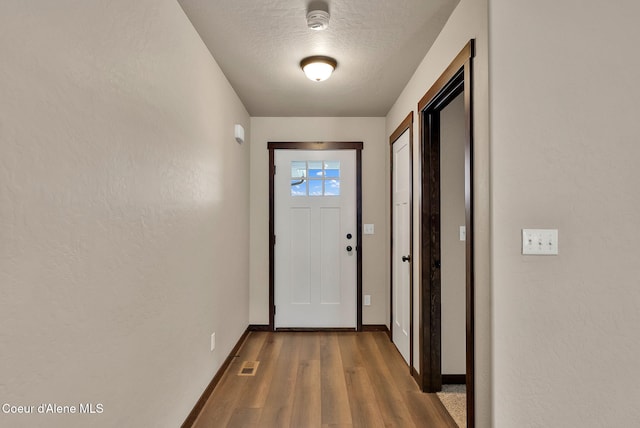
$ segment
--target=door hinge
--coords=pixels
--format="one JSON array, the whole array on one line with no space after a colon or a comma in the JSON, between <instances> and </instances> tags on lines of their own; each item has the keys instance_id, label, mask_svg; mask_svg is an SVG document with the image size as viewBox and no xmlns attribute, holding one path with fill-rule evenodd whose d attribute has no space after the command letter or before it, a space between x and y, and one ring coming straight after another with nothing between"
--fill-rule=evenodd
<instances>
[{"instance_id":1,"label":"door hinge","mask_svg":"<svg viewBox=\"0 0 640 428\"><path fill-rule=\"evenodd\" d=\"M273 312L275 316L276 313L276 307L274 304L274 307Z\"/></svg>"},{"instance_id":2,"label":"door hinge","mask_svg":"<svg viewBox=\"0 0 640 428\"><path fill-rule=\"evenodd\" d=\"M276 174L277 166L275 165L274 164L273 173L275 176Z\"/></svg>"},{"instance_id":3,"label":"door hinge","mask_svg":"<svg viewBox=\"0 0 640 428\"><path fill-rule=\"evenodd\" d=\"M276 235L273 235L273 245L277 244L276 243Z\"/></svg>"}]
</instances>

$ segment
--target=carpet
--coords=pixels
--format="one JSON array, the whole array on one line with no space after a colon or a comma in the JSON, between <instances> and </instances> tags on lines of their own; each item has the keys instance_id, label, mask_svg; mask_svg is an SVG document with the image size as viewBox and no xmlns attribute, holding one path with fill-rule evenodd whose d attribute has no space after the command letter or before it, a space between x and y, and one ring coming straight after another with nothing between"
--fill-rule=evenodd
<instances>
[{"instance_id":1,"label":"carpet","mask_svg":"<svg viewBox=\"0 0 640 428\"><path fill-rule=\"evenodd\" d=\"M462 428L466 427L466 385L443 385L441 392L436 393L443 404L458 426Z\"/></svg>"}]
</instances>

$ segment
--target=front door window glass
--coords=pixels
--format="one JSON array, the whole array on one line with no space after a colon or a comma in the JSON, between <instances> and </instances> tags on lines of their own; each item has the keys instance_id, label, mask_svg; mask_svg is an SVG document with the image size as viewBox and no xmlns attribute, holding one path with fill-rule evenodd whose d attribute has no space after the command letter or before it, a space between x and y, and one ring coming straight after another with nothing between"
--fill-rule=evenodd
<instances>
[{"instance_id":1,"label":"front door window glass","mask_svg":"<svg viewBox=\"0 0 640 428\"><path fill-rule=\"evenodd\" d=\"M296 197L340 196L340 162L328 160L326 161L291 161L291 196Z\"/></svg>"}]
</instances>

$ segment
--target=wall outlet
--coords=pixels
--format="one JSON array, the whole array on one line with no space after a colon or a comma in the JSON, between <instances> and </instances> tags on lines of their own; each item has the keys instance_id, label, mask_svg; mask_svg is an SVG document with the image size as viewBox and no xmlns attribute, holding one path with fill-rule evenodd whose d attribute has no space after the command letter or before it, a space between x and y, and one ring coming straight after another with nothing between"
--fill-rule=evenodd
<instances>
[{"instance_id":1,"label":"wall outlet","mask_svg":"<svg viewBox=\"0 0 640 428\"><path fill-rule=\"evenodd\" d=\"M215 332L211 334L211 340L210 345L211 351L214 351L215 347Z\"/></svg>"},{"instance_id":2,"label":"wall outlet","mask_svg":"<svg viewBox=\"0 0 640 428\"><path fill-rule=\"evenodd\" d=\"M371 304L371 295L364 295L364 300L363 302L364 306L370 306Z\"/></svg>"}]
</instances>

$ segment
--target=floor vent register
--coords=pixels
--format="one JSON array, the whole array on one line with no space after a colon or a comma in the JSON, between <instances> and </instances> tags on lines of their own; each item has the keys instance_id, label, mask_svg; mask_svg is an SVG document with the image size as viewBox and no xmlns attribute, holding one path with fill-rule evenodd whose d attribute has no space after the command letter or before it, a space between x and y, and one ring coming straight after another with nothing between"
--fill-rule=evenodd
<instances>
[{"instance_id":1,"label":"floor vent register","mask_svg":"<svg viewBox=\"0 0 640 428\"><path fill-rule=\"evenodd\" d=\"M259 363L259 361L244 361L242 364L238 373L238 376L255 376Z\"/></svg>"}]
</instances>

